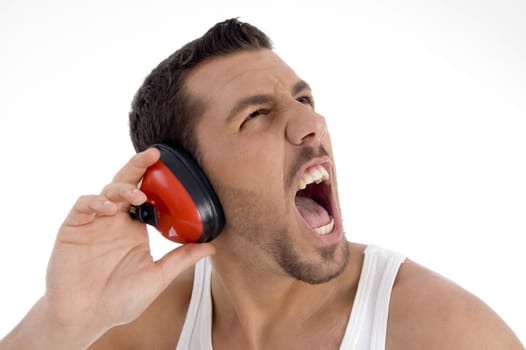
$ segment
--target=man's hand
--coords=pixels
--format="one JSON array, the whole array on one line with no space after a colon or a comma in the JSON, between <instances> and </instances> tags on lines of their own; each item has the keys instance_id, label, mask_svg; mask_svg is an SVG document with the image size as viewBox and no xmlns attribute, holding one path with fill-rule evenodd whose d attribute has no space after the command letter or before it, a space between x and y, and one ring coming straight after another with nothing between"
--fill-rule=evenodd
<instances>
[{"instance_id":1,"label":"man's hand","mask_svg":"<svg viewBox=\"0 0 526 350\"><path fill-rule=\"evenodd\" d=\"M145 194L138 190L137 185L148 167L159 159L159 151L153 148L136 155L116 174L112 182L104 188L100 195L87 195L79 198L60 228L48 267L46 293L26 318L27 327L32 328L46 324L48 333L50 325L63 336L69 333L77 339L86 339L87 344L78 344L86 347L112 327L130 322L137 318L181 272L195 264L201 258L214 253L214 248L209 244L191 244L178 247L158 261L154 261L151 256L146 226L130 217L128 211L131 205L141 205L146 199ZM24 329L24 320L15 330L19 332ZM25 336L30 332L21 332ZM55 338L48 334L48 339ZM13 344L20 344L12 339Z\"/></svg>"}]
</instances>

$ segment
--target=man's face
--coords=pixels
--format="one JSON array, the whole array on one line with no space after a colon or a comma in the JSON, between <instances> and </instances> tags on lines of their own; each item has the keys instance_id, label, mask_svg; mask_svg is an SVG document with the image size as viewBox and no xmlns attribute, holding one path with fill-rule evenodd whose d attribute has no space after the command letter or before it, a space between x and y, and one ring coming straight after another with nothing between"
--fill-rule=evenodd
<instances>
[{"instance_id":1,"label":"man's face","mask_svg":"<svg viewBox=\"0 0 526 350\"><path fill-rule=\"evenodd\" d=\"M237 53L205 62L192 71L186 80L188 92L205 103L205 110L195 128L201 163L217 193L225 211L226 223L224 231L217 240L222 249L231 249L233 254L256 259L258 266L266 266L280 274L284 273L309 283L320 283L328 280L342 272L348 260L349 251L343 234L341 216L337 198L335 171L330 141L324 118L315 112L311 89L272 50L257 50Z\"/></svg>"}]
</instances>

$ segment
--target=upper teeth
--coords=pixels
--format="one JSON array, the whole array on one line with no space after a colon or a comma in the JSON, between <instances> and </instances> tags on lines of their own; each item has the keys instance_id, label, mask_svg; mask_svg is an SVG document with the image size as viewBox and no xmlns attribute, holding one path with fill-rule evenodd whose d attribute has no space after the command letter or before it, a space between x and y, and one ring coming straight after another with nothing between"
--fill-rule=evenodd
<instances>
[{"instance_id":1,"label":"upper teeth","mask_svg":"<svg viewBox=\"0 0 526 350\"><path fill-rule=\"evenodd\" d=\"M303 175L299 183L299 189L301 190L305 189L307 185L315 182L318 184L324 181L329 179L329 174L325 168L321 165L317 165L308 169Z\"/></svg>"}]
</instances>

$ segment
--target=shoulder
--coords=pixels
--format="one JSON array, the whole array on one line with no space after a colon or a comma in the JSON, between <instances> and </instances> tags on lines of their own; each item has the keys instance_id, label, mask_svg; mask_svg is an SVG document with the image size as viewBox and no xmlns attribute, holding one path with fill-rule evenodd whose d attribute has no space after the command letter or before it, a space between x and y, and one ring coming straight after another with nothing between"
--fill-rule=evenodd
<instances>
[{"instance_id":1,"label":"shoulder","mask_svg":"<svg viewBox=\"0 0 526 350\"><path fill-rule=\"evenodd\" d=\"M193 267L184 272L175 279L170 285L143 313L140 317L131 323L116 327L112 329L102 336L89 350L117 349L145 349L150 348L160 349L171 348L175 349L186 317L187 310L192 293L193 281L195 268Z\"/></svg>"},{"instance_id":2,"label":"shoulder","mask_svg":"<svg viewBox=\"0 0 526 350\"><path fill-rule=\"evenodd\" d=\"M501 318L478 298L451 281L433 272L414 262L407 260L401 267L392 292L387 340L389 349L518 349L524 349L517 338Z\"/></svg>"}]
</instances>

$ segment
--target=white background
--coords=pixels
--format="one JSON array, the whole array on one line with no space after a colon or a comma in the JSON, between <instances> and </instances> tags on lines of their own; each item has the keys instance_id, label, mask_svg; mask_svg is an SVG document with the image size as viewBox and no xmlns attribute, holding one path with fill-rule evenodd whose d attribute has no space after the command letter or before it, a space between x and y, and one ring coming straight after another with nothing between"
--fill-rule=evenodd
<instances>
[{"instance_id":1,"label":"white background","mask_svg":"<svg viewBox=\"0 0 526 350\"><path fill-rule=\"evenodd\" d=\"M79 194L98 193L133 152L128 136L127 115L132 97L148 72L161 60L220 20L237 16L260 27L270 35L277 51L314 89L318 110L327 117L334 144L347 236L350 240L377 244L406 253L416 261L452 279L484 300L506 320L524 342L526 338L526 297L524 236L526 232L526 5L522 0L466 1L404 1L350 2L344 7L324 0L313 6L306 2L260 2L256 5L219 2L215 4L192 1L182 6L180 1L0 1L0 197L0 337L10 330L44 291L46 265L57 228ZM156 257L173 248L172 244L152 231L152 246Z\"/></svg>"}]
</instances>

